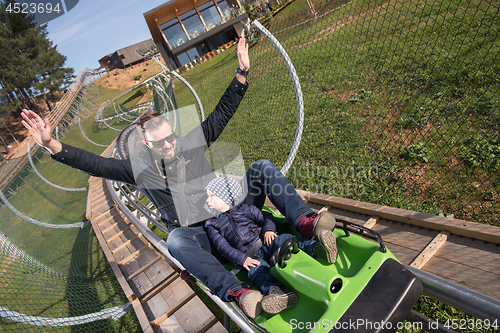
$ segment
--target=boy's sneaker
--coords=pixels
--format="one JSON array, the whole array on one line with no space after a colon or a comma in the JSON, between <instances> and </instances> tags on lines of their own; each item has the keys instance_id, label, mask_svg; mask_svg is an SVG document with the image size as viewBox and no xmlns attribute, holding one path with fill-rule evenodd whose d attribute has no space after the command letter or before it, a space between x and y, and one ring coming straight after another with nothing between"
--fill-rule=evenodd
<instances>
[{"instance_id":1,"label":"boy's sneaker","mask_svg":"<svg viewBox=\"0 0 500 333\"><path fill-rule=\"evenodd\" d=\"M261 303L262 295L259 291L247 288L242 288L234 293L230 292L229 293L236 298L236 302L239 307L248 317L252 318L256 317L262 313Z\"/></svg>"},{"instance_id":2,"label":"boy's sneaker","mask_svg":"<svg viewBox=\"0 0 500 333\"><path fill-rule=\"evenodd\" d=\"M296 293L292 292L281 294L270 294L263 297L261 301L261 306L263 311L272 314L276 314L284 310L292 307L296 305L298 301L298 297Z\"/></svg>"},{"instance_id":3,"label":"boy's sneaker","mask_svg":"<svg viewBox=\"0 0 500 333\"><path fill-rule=\"evenodd\" d=\"M304 238L312 239L313 237L317 237L320 231L323 230L333 231L335 229L336 221L332 213L326 211L319 213L315 213L308 217L307 215L303 217L298 221L296 229L299 231Z\"/></svg>"},{"instance_id":4,"label":"boy's sneaker","mask_svg":"<svg viewBox=\"0 0 500 333\"><path fill-rule=\"evenodd\" d=\"M333 263L337 260L338 250L337 252L336 240L335 236L332 231L322 229L317 236L318 240L313 246L311 250L312 254L316 256L325 259L328 263Z\"/></svg>"}]
</instances>

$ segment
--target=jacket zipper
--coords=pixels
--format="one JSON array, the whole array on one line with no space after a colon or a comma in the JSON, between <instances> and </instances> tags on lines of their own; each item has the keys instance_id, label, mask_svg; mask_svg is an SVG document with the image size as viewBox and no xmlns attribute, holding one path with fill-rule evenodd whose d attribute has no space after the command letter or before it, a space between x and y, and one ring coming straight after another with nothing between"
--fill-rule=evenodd
<instances>
[{"instance_id":1,"label":"jacket zipper","mask_svg":"<svg viewBox=\"0 0 500 333\"><path fill-rule=\"evenodd\" d=\"M232 225L236 235L238 238L241 245L244 246L242 238L238 231L236 227L236 225L231 216L228 213L228 218L230 221Z\"/></svg>"}]
</instances>

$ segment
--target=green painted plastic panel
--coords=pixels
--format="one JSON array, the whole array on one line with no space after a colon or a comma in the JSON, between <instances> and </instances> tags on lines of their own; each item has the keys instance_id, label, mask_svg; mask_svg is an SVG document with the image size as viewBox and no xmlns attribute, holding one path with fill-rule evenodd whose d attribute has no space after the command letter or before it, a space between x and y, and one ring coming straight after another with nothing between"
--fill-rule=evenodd
<instances>
[{"instance_id":1,"label":"green painted plastic panel","mask_svg":"<svg viewBox=\"0 0 500 333\"><path fill-rule=\"evenodd\" d=\"M276 267L271 270L271 274L279 281L285 285L288 291L294 291L298 294L299 300L298 305L275 315L264 313L254 320L270 332L325 332L326 327L331 329L353 302L385 260L389 258L397 259L388 251L383 254L379 244L351 232L350 236L346 236L343 230L339 229L334 231L336 237L339 254L336 263L330 264L321 259L314 259L302 251L292 255L283 269ZM332 293L330 290L332 284L340 279L341 283ZM283 218L275 215L277 225L287 221Z\"/></svg>"}]
</instances>

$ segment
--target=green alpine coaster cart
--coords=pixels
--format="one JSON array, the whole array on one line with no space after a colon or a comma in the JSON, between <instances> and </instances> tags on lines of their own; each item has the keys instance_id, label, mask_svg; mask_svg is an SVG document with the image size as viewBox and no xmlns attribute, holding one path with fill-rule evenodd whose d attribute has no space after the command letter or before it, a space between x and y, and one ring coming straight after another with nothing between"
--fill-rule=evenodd
<instances>
[{"instance_id":1,"label":"green alpine coaster cart","mask_svg":"<svg viewBox=\"0 0 500 333\"><path fill-rule=\"evenodd\" d=\"M395 332L399 324L405 320L424 289L419 279L403 266L385 246L379 234L365 227L343 220L337 219L337 225L334 233L337 239L338 257L337 261L331 264L320 258L314 259L299 249L295 237L288 239L279 249L274 265L269 272L275 279L284 284L288 291L295 291L298 296L298 305L273 315L264 312L254 319L246 318L256 332L370 332ZM301 236L286 219L265 206L263 210L273 214L278 228L287 233L297 236ZM236 276L250 285L246 270L241 270ZM233 269L234 264L229 263L224 266L229 270Z\"/></svg>"}]
</instances>

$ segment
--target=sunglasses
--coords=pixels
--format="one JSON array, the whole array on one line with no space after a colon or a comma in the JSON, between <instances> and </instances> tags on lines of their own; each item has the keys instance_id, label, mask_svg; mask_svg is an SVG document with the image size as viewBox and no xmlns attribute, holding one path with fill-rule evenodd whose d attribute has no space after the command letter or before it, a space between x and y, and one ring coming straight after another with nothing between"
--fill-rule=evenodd
<instances>
[{"instance_id":1,"label":"sunglasses","mask_svg":"<svg viewBox=\"0 0 500 333\"><path fill-rule=\"evenodd\" d=\"M155 148L159 149L163 147L166 140L169 144L173 144L176 139L174 131L172 134L162 139L155 141L145 140L149 143L152 144Z\"/></svg>"}]
</instances>

